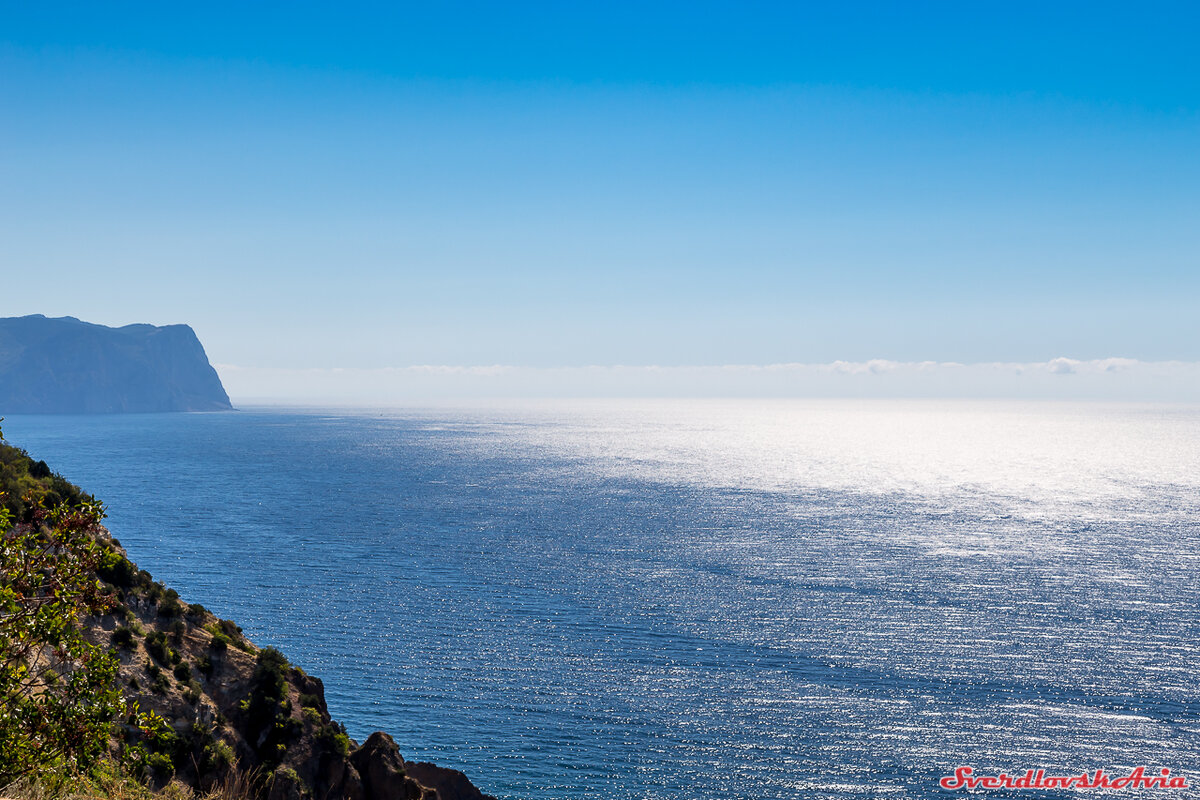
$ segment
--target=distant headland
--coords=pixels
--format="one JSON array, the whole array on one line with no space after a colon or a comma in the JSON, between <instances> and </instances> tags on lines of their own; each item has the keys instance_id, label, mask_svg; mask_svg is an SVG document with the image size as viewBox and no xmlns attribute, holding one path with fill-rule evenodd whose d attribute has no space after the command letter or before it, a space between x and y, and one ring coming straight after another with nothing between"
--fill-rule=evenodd
<instances>
[{"instance_id":1,"label":"distant headland","mask_svg":"<svg viewBox=\"0 0 1200 800\"><path fill-rule=\"evenodd\" d=\"M0 414L42 413L75 414L232 410L231 402L194 331L187 325L154 326L147 324L134 324L116 328L85 322L73 317L50 318L40 315L0 318Z\"/></svg>"}]
</instances>

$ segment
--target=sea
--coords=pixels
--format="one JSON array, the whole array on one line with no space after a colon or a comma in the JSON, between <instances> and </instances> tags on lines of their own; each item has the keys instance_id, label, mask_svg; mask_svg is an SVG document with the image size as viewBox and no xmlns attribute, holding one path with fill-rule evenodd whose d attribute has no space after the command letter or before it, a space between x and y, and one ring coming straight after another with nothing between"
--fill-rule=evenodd
<instances>
[{"instance_id":1,"label":"sea","mask_svg":"<svg viewBox=\"0 0 1200 800\"><path fill-rule=\"evenodd\" d=\"M393 734L406 758L455 767L498 798L920 798L946 796L938 780L967 765L978 775L1125 773L1138 766L1200 780L1200 411L1189 406L962 401L653 400L569 401L426 409L330 409L251 407L233 413L88 416L8 416L4 436L104 500L108 526L138 565L323 679L330 710L360 742L375 729ZM1096 792L1016 791L1021 797L1075 797Z\"/></svg>"}]
</instances>

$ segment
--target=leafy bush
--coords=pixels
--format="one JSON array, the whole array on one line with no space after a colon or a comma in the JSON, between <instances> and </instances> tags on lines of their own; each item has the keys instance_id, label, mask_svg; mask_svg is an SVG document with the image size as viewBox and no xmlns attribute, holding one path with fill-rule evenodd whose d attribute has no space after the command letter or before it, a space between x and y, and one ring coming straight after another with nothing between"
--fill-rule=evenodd
<instances>
[{"instance_id":1,"label":"leafy bush","mask_svg":"<svg viewBox=\"0 0 1200 800\"><path fill-rule=\"evenodd\" d=\"M146 585L144 585L144 596L151 602L157 604L162 601L164 588L160 583L152 581L148 572L143 571L139 573L139 584L143 583L140 578L144 575L146 579Z\"/></svg>"},{"instance_id":2,"label":"leafy bush","mask_svg":"<svg viewBox=\"0 0 1200 800\"><path fill-rule=\"evenodd\" d=\"M153 753L148 756L147 761L147 767L155 777L161 780L165 779L174 774L175 766L169 754L165 753Z\"/></svg>"},{"instance_id":3,"label":"leafy bush","mask_svg":"<svg viewBox=\"0 0 1200 800\"><path fill-rule=\"evenodd\" d=\"M80 617L121 610L97 576L111 583L127 580L133 568L113 548L95 536L104 513L101 505L40 462L34 462L22 451L0 441L0 788L28 777L53 790L79 771L97 769L105 757L116 720L128 717L121 753L136 753L138 744L129 742L159 729L161 718L125 704L117 680L117 655L84 640ZM112 638L117 647L134 648L133 630L119 627Z\"/></svg>"},{"instance_id":4,"label":"leafy bush","mask_svg":"<svg viewBox=\"0 0 1200 800\"><path fill-rule=\"evenodd\" d=\"M258 652L256 666L250 682L249 696L244 703L249 741L258 743L256 749L260 758L269 764L276 764L285 752L287 744L299 731L303 723L291 717L291 704L288 698L288 685L286 677L290 669L287 659L277 649L268 647Z\"/></svg>"},{"instance_id":5,"label":"leafy bush","mask_svg":"<svg viewBox=\"0 0 1200 800\"><path fill-rule=\"evenodd\" d=\"M184 611L183 606L176 597L167 596L160 601L158 607L158 615L163 618L172 619L182 616Z\"/></svg>"},{"instance_id":6,"label":"leafy bush","mask_svg":"<svg viewBox=\"0 0 1200 800\"><path fill-rule=\"evenodd\" d=\"M317 736L317 745L326 752L344 756L349 753L350 743L348 735L337 727L336 723L322 727Z\"/></svg>"},{"instance_id":7,"label":"leafy bush","mask_svg":"<svg viewBox=\"0 0 1200 800\"><path fill-rule=\"evenodd\" d=\"M168 678L161 668L153 662L147 661L145 664L145 668L152 681L150 687L151 691L161 695L166 693L170 686L170 682Z\"/></svg>"},{"instance_id":8,"label":"leafy bush","mask_svg":"<svg viewBox=\"0 0 1200 800\"><path fill-rule=\"evenodd\" d=\"M101 592L94 576L103 551L91 533L103 514L97 505L42 507L31 493L21 504L30 524L14 528L9 505L0 505L0 709L0 787L34 773L93 763L105 753L111 721L124 705L116 681L118 662L115 655L85 641L77 620L83 614L103 613L111 606L111 597ZM0 463L11 468L11 448L0 443Z\"/></svg>"},{"instance_id":9,"label":"leafy bush","mask_svg":"<svg viewBox=\"0 0 1200 800\"><path fill-rule=\"evenodd\" d=\"M100 578L117 587L127 589L136 585L138 577L138 571L132 563L115 550L108 550L103 556L97 572Z\"/></svg>"},{"instance_id":10,"label":"leafy bush","mask_svg":"<svg viewBox=\"0 0 1200 800\"><path fill-rule=\"evenodd\" d=\"M191 670L189 666L186 662L182 662L174 666L173 673L176 679L181 683L187 683L191 678Z\"/></svg>"},{"instance_id":11,"label":"leafy bush","mask_svg":"<svg viewBox=\"0 0 1200 800\"><path fill-rule=\"evenodd\" d=\"M211 657L208 654L204 654L196 659L195 666L198 672L210 678L214 670L214 663Z\"/></svg>"},{"instance_id":12,"label":"leafy bush","mask_svg":"<svg viewBox=\"0 0 1200 800\"><path fill-rule=\"evenodd\" d=\"M124 627L116 629L112 636L112 642L114 646L129 650L134 649L136 644L133 632L130 628Z\"/></svg>"},{"instance_id":13,"label":"leafy bush","mask_svg":"<svg viewBox=\"0 0 1200 800\"><path fill-rule=\"evenodd\" d=\"M63 506L77 509L86 506L100 508L95 500L61 476L51 472L44 462L35 462L25 451L0 441L0 504L10 512L10 520L21 523L30 522L36 509Z\"/></svg>"},{"instance_id":14,"label":"leafy bush","mask_svg":"<svg viewBox=\"0 0 1200 800\"><path fill-rule=\"evenodd\" d=\"M166 634L162 632L157 631L147 635L144 641L144 645L147 652L159 663L164 665L171 663L173 650L167 643Z\"/></svg>"},{"instance_id":15,"label":"leafy bush","mask_svg":"<svg viewBox=\"0 0 1200 800\"><path fill-rule=\"evenodd\" d=\"M206 745L202 753L201 768L206 772L222 771L233 766L235 761L235 755L233 749L224 740L215 739Z\"/></svg>"}]
</instances>

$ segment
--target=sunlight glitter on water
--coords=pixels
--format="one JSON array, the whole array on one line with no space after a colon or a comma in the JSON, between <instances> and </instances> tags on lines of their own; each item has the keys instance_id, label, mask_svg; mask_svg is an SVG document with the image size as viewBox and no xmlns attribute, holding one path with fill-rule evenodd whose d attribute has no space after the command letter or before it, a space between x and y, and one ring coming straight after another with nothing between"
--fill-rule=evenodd
<instances>
[{"instance_id":1,"label":"sunlight glitter on water","mask_svg":"<svg viewBox=\"0 0 1200 800\"><path fill-rule=\"evenodd\" d=\"M10 418L4 431L109 502L111 527L142 566L324 678L332 710L359 739L378 727L396 735L407 755L463 769L488 792L507 798L926 797L961 763L996 772L1038 767L1063 773L1157 765L1187 770L1200 754L1200 678L1195 669L1200 607L1200 411L1185 408L1013 403L664 402L543 404L533 408L313 413L263 409L235 415L92 419Z\"/></svg>"},{"instance_id":2,"label":"sunlight glitter on water","mask_svg":"<svg viewBox=\"0 0 1200 800\"><path fill-rule=\"evenodd\" d=\"M964 495L1004 505L1062 508L1076 514L1120 512L1122 503L1137 502L1148 487L1194 491L1200 487L1200 412L1190 407L967 401L664 400L660 401L577 401L568 405L545 403L490 428L497 437L581 459L641 478L753 490L833 489L881 494L899 493L941 501Z\"/></svg>"}]
</instances>

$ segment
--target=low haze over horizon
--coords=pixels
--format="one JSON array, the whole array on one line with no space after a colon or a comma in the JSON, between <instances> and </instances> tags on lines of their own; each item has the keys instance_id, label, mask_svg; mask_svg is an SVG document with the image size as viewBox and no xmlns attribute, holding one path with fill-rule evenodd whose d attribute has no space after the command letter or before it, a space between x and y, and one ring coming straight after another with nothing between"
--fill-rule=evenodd
<instances>
[{"instance_id":1,"label":"low haze over horizon","mask_svg":"<svg viewBox=\"0 0 1200 800\"><path fill-rule=\"evenodd\" d=\"M829 393L827 375L887 375L894 384L966 365L1021 365L1053 397L1063 382L1120 373L1129 388L1153 383L1155 398L1196 398L1199 349L1200 74L1193 56L1200 16L1189 4L782 4L450 4L422 5L210 4L184 9L147 3L3 5L0 29L0 260L5 271L0 316L69 315L107 325L188 323L236 396L280 385L293 397L327 397L333 369L367 401L384 383L501 365L515 385L567 375L572 387L669 384L670 393L699 392L737 365L736 385L769 393ZM969 393L1006 395L976 368ZM1075 395L1133 396L1107 384Z\"/></svg>"}]
</instances>

